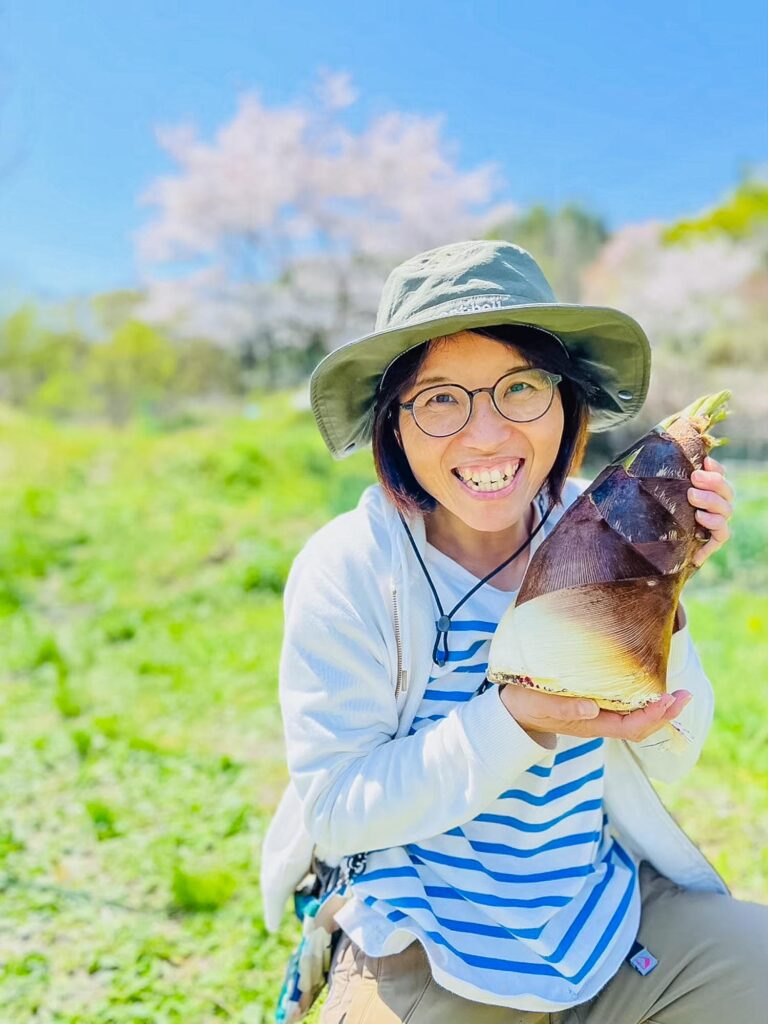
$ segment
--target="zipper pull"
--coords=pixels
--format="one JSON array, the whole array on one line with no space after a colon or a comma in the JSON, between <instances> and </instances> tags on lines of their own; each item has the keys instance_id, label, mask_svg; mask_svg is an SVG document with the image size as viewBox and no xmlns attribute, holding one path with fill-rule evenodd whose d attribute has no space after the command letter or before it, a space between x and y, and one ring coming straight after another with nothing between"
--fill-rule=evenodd
<instances>
[{"instance_id":1,"label":"zipper pull","mask_svg":"<svg viewBox=\"0 0 768 1024\"><path fill-rule=\"evenodd\" d=\"M400 692L404 694L407 693L408 687L408 675L407 670L403 669L400 674Z\"/></svg>"}]
</instances>

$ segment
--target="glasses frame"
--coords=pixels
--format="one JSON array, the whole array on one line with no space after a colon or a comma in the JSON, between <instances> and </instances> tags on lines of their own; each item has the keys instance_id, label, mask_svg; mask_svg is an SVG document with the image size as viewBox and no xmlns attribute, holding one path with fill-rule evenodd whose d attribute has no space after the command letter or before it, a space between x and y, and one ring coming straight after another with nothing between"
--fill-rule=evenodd
<instances>
[{"instance_id":1,"label":"glasses frame","mask_svg":"<svg viewBox=\"0 0 768 1024\"><path fill-rule=\"evenodd\" d=\"M470 390L459 384L451 383L440 385L431 385L422 389L407 403L398 403L399 408L410 412L417 427L428 436L437 437L446 437L453 436L465 428L472 416L475 396L481 393L488 393L495 409L506 421L522 423L534 422L546 414L551 407L557 385L563 381L563 376L537 367L522 367L516 370L504 374L496 381L494 385ZM503 380L534 369L548 378L551 384L550 400L546 408L538 415L529 419L519 420L505 415L498 406L495 395L496 389ZM457 388L464 392L469 398L469 407L467 416L463 424L457 429L446 434L434 434L429 432L419 423L413 410L414 404L421 395L429 391L438 391L447 387Z\"/></svg>"}]
</instances>

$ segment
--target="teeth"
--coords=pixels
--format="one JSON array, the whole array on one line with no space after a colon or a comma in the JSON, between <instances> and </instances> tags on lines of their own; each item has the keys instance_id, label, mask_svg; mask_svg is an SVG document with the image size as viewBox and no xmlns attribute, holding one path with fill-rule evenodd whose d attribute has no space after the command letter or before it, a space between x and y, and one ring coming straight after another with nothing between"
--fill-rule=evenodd
<instances>
[{"instance_id":1,"label":"teeth","mask_svg":"<svg viewBox=\"0 0 768 1024\"><path fill-rule=\"evenodd\" d=\"M465 470L459 469L455 471L464 482L473 484L477 486L501 483L505 485L515 476L521 464L519 460L515 462L509 461L502 467L495 467L491 470L469 469Z\"/></svg>"},{"instance_id":2,"label":"teeth","mask_svg":"<svg viewBox=\"0 0 768 1024\"><path fill-rule=\"evenodd\" d=\"M485 482L475 483L473 480L469 485L474 489L483 492L488 492L497 491L507 486L510 481L508 480L502 480L494 482Z\"/></svg>"},{"instance_id":3,"label":"teeth","mask_svg":"<svg viewBox=\"0 0 768 1024\"><path fill-rule=\"evenodd\" d=\"M514 465L510 462L505 465L502 470L495 468L491 471L483 470L462 471L457 469L457 473L463 481L473 489L482 492L490 492L497 491L507 486L511 480L517 473L521 463L517 461Z\"/></svg>"}]
</instances>

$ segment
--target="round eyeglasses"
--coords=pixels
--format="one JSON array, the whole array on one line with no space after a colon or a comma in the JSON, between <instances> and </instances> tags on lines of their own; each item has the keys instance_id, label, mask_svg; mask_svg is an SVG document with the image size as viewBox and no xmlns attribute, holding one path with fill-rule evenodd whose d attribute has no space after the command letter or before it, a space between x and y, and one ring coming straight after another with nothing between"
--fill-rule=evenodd
<instances>
[{"instance_id":1,"label":"round eyeglasses","mask_svg":"<svg viewBox=\"0 0 768 1024\"><path fill-rule=\"evenodd\" d=\"M419 391L409 403L399 403L400 408L410 411L418 427L426 434L436 437L450 436L463 429L471 417L474 397L483 392L490 394L496 410L505 418L514 422L530 422L543 416L552 404L555 388L563 379L560 375L539 368L522 368L503 375L493 386L469 390L458 384L451 384L432 386Z\"/></svg>"}]
</instances>

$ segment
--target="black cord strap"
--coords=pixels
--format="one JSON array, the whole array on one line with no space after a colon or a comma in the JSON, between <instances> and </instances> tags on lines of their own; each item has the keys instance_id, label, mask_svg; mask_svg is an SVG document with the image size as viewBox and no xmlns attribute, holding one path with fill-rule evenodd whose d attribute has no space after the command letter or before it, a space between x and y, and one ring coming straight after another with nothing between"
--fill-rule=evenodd
<instances>
[{"instance_id":1,"label":"black cord strap","mask_svg":"<svg viewBox=\"0 0 768 1024\"><path fill-rule=\"evenodd\" d=\"M398 509L398 514L406 531L407 535L432 591L440 615L436 623L437 632L431 660L440 667L445 665L449 658L448 634L452 624L452 618L463 604L484 584L514 560L532 541L537 534L543 527L555 506L552 503L543 516L540 522L527 538L514 553L477 583L458 603L449 614L445 613L435 587L402 513ZM443 639L443 652L438 652L441 635Z\"/></svg>"}]
</instances>

